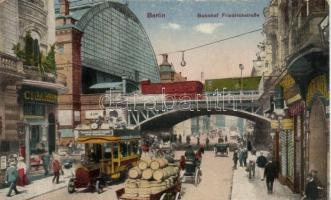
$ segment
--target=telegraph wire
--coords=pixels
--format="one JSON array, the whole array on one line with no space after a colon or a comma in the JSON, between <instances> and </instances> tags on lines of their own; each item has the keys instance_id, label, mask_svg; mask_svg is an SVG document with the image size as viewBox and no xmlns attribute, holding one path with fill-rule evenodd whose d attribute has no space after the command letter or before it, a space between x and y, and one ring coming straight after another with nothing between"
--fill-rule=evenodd
<instances>
[{"instance_id":1,"label":"telegraph wire","mask_svg":"<svg viewBox=\"0 0 331 200\"><path fill-rule=\"evenodd\" d=\"M218 43L228 40L240 37L246 35L256 32L263 30L261 29L263 28L258 28L260 29L257 29L250 31L238 34L239 35L236 35L225 38L219 40L204 44L193 47L186 49L180 50L169 52L160 53L159 55L166 54L167 54L182 53L189 51L190 51L200 48L212 45Z\"/></svg>"}]
</instances>

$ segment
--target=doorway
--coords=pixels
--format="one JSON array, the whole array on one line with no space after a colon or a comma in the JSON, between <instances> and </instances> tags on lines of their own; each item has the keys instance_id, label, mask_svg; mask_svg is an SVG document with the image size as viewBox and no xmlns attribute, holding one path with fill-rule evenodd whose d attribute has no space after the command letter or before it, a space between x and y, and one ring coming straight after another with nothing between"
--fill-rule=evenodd
<instances>
[{"instance_id":1,"label":"doorway","mask_svg":"<svg viewBox=\"0 0 331 200\"><path fill-rule=\"evenodd\" d=\"M323 186L327 186L327 158L327 139L328 141L327 134L326 117L324 104L320 98L317 98L313 103L311 109L309 124L308 148L309 170L317 170L317 176Z\"/></svg>"},{"instance_id":2,"label":"doorway","mask_svg":"<svg viewBox=\"0 0 331 200\"><path fill-rule=\"evenodd\" d=\"M53 113L50 113L48 117L48 147L49 153L51 153L55 151L56 144L55 125L55 117Z\"/></svg>"}]
</instances>

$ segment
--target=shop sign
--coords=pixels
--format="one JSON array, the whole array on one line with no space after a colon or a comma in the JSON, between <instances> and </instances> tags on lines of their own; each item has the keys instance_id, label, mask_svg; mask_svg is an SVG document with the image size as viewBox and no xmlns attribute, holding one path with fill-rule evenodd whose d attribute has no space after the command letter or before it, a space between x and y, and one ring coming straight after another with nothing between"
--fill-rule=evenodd
<instances>
[{"instance_id":1,"label":"shop sign","mask_svg":"<svg viewBox=\"0 0 331 200\"><path fill-rule=\"evenodd\" d=\"M73 119L72 121L73 115L72 110L59 110L58 113L58 120L60 125L63 126L67 126L65 125L69 126L73 124L72 123Z\"/></svg>"},{"instance_id":2,"label":"shop sign","mask_svg":"<svg viewBox=\"0 0 331 200\"><path fill-rule=\"evenodd\" d=\"M5 156L1 156L0 159L0 169L3 170L7 168L7 157Z\"/></svg>"},{"instance_id":3,"label":"shop sign","mask_svg":"<svg viewBox=\"0 0 331 200\"><path fill-rule=\"evenodd\" d=\"M292 119L284 119L282 120L281 121L281 125L282 129L287 130L293 130L294 128L294 124Z\"/></svg>"},{"instance_id":4,"label":"shop sign","mask_svg":"<svg viewBox=\"0 0 331 200\"><path fill-rule=\"evenodd\" d=\"M99 117L103 117L104 115L104 111L102 110L87 110L89 111L85 111L85 118L88 119L98 119Z\"/></svg>"},{"instance_id":5,"label":"shop sign","mask_svg":"<svg viewBox=\"0 0 331 200\"><path fill-rule=\"evenodd\" d=\"M79 135L82 136L112 136L114 135L114 131L112 130L79 130Z\"/></svg>"},{"instance_id":6,"label":"shop sign","mask_svg":"<svg viewBox=\"0 0 331 200\"><path fill-rule=\"evenodd\" d=\"M304 103L305 102L301 101L294 104L295 105L290 106L288 111L290 115L290 116L294 116L298 115L304 111Z\"/></svg>"},{"instance_id":7,"label":"shop sign","mask_svg":"<svg viewBox=\"0 0 331 200\"><path fill-rule=\"evenodd\" d=\"M300 92L300 91L293 78L290 74L288 74L280 81L279 85L280 85L283 87L284 91L284 98L286 101L286 102L288 105L293 103L303 98L301 97Z\"/></svg>"},{"instance_id":8,"label":"shop sign","mask_svg":"<svg viewBox=\"0 0 331 200\"><path fill-rule=\"evenodd\" d=\"M271 120L271 129L278 129L279 127L279 121L277 120Z\"/></svg>"},{"instance_id":9,"label":"shop sign","mask_svg":"<svg viewBox=\"0 0 331 200\"><path fill-rule=\"evenodd\" d=\"M30 88L23 88L22 90L21 97L24 102L42 103L49 104L56 104L57 102L57 93L54 91L42 89L34 88Z\"/></svg>"},{"instance_id":10,"label":"shop sign","mask_svg":"<svg viewBox=\"0 0 331 200\"><path fill-rule=\"evenodd\" d=\"M306 98L306 102L309 108L311 105L313 97L317 94L321 95L328 100L329 99L329 95L327 79L326 75L316 76L313 80L311 80L308 86L308 88Z\"/></svg>"}]
</instances>

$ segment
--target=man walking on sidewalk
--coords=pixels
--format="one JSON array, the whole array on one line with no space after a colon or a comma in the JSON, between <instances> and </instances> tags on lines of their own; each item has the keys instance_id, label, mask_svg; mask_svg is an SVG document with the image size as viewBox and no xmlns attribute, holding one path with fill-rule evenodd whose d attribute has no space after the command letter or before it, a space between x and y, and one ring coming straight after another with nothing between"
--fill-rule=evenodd
<instances>
[{"instance_id":1,"label":"man walking on sidewalk","mask_svg":"<svg viewBox=\"0 0 331 200\"><path fill-rule=\"evenodd\" d=\"M274 179L275 179L277 175L277 171L275 166L273 162L270 159L269 161L266 165L265 167L264 176L266 179L266 183L269 195L270 194L274 193L273 192L273 185Z\"/></svg>"},{"instance_id":2,"label":"man walking on sidewalk","mask_svg":"<svg viewBox=\"0 0 331 200\"><path fill-rule=\"evenodd\" d=\"M15 194L19 194L20 192L17 190L16 185L18 174L16 166L16 163L12 161L6 171L6 179L9 185L10 185L9 190L7 194L8 197L10 197L12 192L13 189L15 193Z\"/></svg>"},{"instance_id":3,"label":"man walking on sidewalk","mask_svg":"<svg viewBox=\"0 0 331 200\"><path fill-rule=\"evenodd\" d=\"M262 182L264 179L264 173L263 175L265 166L268 162L268 161L265 156L264 157L262 150L260 153L260 157L259 155L256 161L257 167L258 165L258 176L260 176Z\"/></svg>"},{"instance_id":4,"label":"man walking on sidewalk","mask_svg":"<svg viewBox=\"0 0 331 200\"><path fill-rule=\"evenodd\" d=\"M54 176L52 182L53 184L56 179L56 184L59 184L59 181L60 171L62 171L61 163L60 162L57 157L57 156L54 155L54 154L53 152L53 157L52 166Z\"/></svg>"}]
</instances>

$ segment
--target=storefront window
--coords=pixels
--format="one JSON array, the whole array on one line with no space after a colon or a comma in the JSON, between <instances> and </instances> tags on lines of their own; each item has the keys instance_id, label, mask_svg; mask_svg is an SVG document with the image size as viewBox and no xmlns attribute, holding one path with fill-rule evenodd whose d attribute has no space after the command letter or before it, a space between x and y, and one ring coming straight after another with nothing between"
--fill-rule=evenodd
<instances>
[{"instance_id":1,"label":"storefront window","mask_svg":"<svg viewBox=\"0 0 331 200\"><path fill-rule=\"evenodd\" d=\"M30 145L31 153L34 154L39 154L44 152L45 150L45 144L43 144L41 140L42 134L42 130L40 125L34 125L32 126L31 127L31 134Z\"/></svg>"},{"instance_id":2,"label":"storefront window","mask_svg":"<svg viewBox=\"0 0 331 200\"><path fill-rule=\"evenodd\" d=\"M24 103L23 108L24 115L31 116L45 116L45 105L36 103Z\"/></svg>"}]
</instances>

